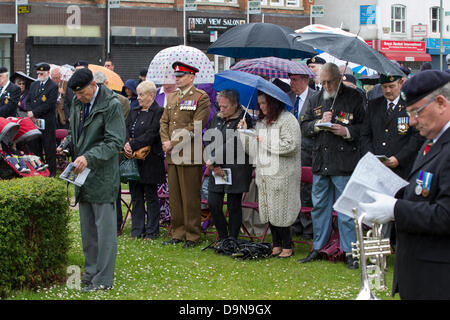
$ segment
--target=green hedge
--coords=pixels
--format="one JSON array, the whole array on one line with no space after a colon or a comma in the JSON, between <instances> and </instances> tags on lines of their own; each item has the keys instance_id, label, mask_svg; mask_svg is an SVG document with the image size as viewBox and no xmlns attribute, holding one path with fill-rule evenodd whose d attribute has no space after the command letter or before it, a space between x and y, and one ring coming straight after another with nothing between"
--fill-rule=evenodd
<instances>
[{"instance_id":1,"label":"green hedge","mask_svg":"<svg viewBox=\"0 0 450 320\"><path fill-rule=\"evenodd\" d=\"M10 291L23 288L34 288L38 286L47 286L53 283L63 281L66 277L66 267L68 263L69 235L69 205L66 194L66 187L64 182L56 178L34 177L24 178L0 181L0 297L6 297Z\"/></svg>"}]
</instances>

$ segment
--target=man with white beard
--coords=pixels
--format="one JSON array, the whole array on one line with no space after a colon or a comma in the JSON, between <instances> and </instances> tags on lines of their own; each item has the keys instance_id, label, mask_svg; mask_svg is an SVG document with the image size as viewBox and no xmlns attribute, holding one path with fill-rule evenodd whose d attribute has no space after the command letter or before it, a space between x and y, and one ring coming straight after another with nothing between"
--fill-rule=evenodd
<instances>
[{"instance_id":1,"label":"man with white beard","mask_svg":"<svg viewBox=\"0 0 450 320\"><path fill-rule=\"evenodd\" d=\"M314 175L312 193L313 209L311 213L313 228L314 245L313 249L305 259L299 260L299 264L321 259L320 251L329 241L332 229L332 206L344 189L360 157L359 144L360 131L364 117L364 106L363 97L357 90L339 83L341 75L338 66L332 63L325 63L322 68L320 75L322 91L312 99L310 104L301 123L302 135L312 138L313 142L312 155L312 170ZM347 267L353 269L358 267L351 254L351 242L356 242L355 228L353 219L341 213L338 213L338 225L340 241L340 248L345 252ZM325 123L330 125L327 127L319 127Z\"/></svg>"}]
</instances>

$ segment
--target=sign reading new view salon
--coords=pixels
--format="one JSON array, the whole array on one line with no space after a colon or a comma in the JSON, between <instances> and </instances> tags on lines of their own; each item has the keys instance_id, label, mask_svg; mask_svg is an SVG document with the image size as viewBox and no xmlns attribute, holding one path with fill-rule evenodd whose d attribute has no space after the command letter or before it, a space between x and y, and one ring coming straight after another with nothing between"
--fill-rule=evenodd
<instances>
[{"instance_id":1,"label":"sign reading new view salon","mask_svg":"<svg viewBox=\"0 0 450 320\"><path fill-rule=\"evenodd\" d=\"M210 31L218 31L220 34L233 27L239 25L247 23L245 19L237 18L210 17L188 17L188 29L189 33L200 34L210 34Z\"/></svg>"},{"instance_id":2,"label":"sign reading new view salon","mask_svg":"<svg viewBox=\"0 0 450 320\"><path fill-rule=\"evenodd\" d=\"M424 41L405 41L385 40L380 40L380 46L379 50L382 51L391 51L412 52L426 52L426 42Z\"/></svg>"}]
</instances>

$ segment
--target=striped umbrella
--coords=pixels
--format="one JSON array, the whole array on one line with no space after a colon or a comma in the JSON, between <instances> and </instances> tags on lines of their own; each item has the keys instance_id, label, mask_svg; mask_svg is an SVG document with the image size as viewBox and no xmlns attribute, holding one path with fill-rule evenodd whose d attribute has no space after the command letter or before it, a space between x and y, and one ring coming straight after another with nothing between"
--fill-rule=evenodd
<instances>
[{"instance_id":1,"label":"striped umbrella","mask_svg":"<svg viewBox=\"0 0 450 320\"><path fill-rule=\"evenodd\" d=\"M315 73L309 68L305 65L300 63L285 59L274 57L265 57L261 58L257 58L244 60L237 63L230 69L248 73L261 76L267 78L289 78L288 74L297 74L306 75L311 78L315 77Z\"/></svg>"}]
</instances>

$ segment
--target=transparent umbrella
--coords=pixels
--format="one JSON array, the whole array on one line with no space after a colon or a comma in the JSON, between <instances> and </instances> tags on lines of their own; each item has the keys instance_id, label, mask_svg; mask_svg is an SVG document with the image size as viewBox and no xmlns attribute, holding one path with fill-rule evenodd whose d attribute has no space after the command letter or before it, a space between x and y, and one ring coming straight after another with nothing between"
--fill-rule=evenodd
<instances>
[{"instance_id":1,"label":"transparent umbrella","mask_svg":"<svg viewBox=\"0 0 450 320\"><path fill-rule=\"evenodd\" d=\"M179 61L195 67L200 71L196 74L194 82L195 84L206 83L213 83L215 71L214 70L213 64L209 59L205 53L198 49L190 46L179 45L179 46L170 47L162 50L155 55L149 66L146 79L152 81L156 84L168 84L175 83L175 79L172 65L174 62Z\"/></svg>"}]
</instances>

